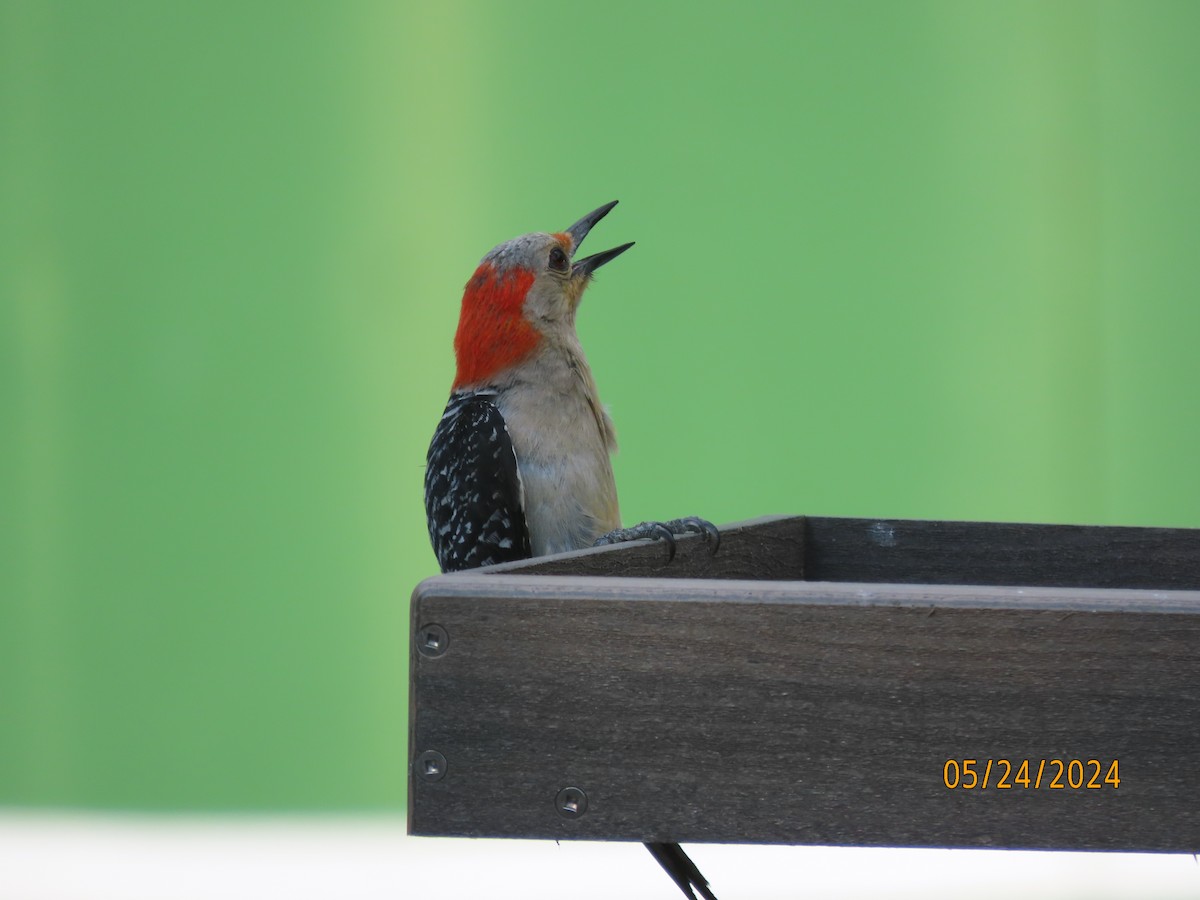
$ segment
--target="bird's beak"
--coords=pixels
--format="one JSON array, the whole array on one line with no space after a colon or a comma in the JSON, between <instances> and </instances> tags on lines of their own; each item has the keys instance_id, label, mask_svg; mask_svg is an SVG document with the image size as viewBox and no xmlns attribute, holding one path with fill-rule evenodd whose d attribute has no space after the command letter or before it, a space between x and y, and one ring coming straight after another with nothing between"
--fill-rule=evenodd
<instances>
[{"instance_id":1,"label":"bird's beak","mask_svg":"<svg viewBox=\"0 0 1200 900\"><path fill-rule=\"evenodd\" d=\"M573 243L573 252L577 252L584 239L593 227L616 206L618 201L612 201L594 210L580 219L565 231L571 236Z\"/></svg>"},{"instance_id":2,"label":"bird's beak","mask_svg":"<svg viewBox=\"0 0 1200 900\"><path fill-rule=\"evenodd\" d=\"M585 258L574 262L572 269L572 278L586 279L597 269L633 246L633 241L620 246ZM586 215L565 230L571 237L576 251L592 228L617 205L617 201L613 201L600 207Z\"/></svg>"},{"instance_id":3,"label":"bird's beak","mask_svg":"<svg viewBox=\"0 0 1200 900\"><path fill-rule=\"evenodd\" d=\"M596 269L620 255L634 245L633 241L612 249L586 257L585 259L574 262L572 269L572 278L576 279L589 277Z\"/></svg>"}]
</instances>

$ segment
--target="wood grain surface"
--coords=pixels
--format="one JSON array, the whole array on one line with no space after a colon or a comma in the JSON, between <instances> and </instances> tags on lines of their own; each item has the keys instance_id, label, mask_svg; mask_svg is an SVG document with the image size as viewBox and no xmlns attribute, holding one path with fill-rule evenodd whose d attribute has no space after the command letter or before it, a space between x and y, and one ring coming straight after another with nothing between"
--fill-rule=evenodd
<instances>
[{"instance_id":1,"label":"wood grain surface","mask_svg":"<svg viewBox=\"0 0 1200 900\"><path fill-rule=\"evenodd\" d=\"M698 536L679 538L676 559L669 563L663 545L644 541L510 563L479 570L499 574L547 574L689 578L745 578L765 580L816 580L864 582L1200 589L1200 529L1186 529L785 516L773 516L722 526L722 546L714 557Z\"/></svg>"},{"instance_id":2,"label":"wood grain surface","mask_svg":"<svg viewBox=\"0 0 1200 900\"><path fill-rule=\"evenodd\" d=\"M414 773L408 805L414 834L634 840L724 841L860 845L1193 851L1200 847L1200 593L1193 591L904 584L897 571L923 577L967 557L991 580L1015 569L1001 557L934 549L920 565L898 561L875 567L895 584L458 573L418 585L412 607L415 640L433 624L442 628L441 655L412 652L411 759L430 749L444 755L447 771L435 782ZM988 789L950 790L943 781L945 763L975 758L981 779L986 761L1091 760L1119 763L1120 786L1049 788L996 788L997 763ZM871 521L840 520L850 538L815 527L806 540L818 571L847 576L845 559L871 550ZM1082 577L1092 538L1068 531L1036 535L1062 539L1029 570L1071 580ZM588 809L575 819L560 815L554 799L568 785L585 791ZM1195 558L1182 542L1165 578L1172 585L1195 577ZM915 545L902 528L880 555ZM1154 567L1135 564L1133 580L1159 583ZM1135 540L1119 551L1144 553L1149 545Z\"/></svg>"}]
</instances>

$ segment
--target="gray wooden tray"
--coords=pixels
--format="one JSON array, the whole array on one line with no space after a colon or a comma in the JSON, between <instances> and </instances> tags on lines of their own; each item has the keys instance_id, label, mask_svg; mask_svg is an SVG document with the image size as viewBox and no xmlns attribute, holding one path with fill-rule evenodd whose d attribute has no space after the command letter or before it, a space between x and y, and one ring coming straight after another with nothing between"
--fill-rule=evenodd
<instances>
[{"instance_id":1,"label":"gray wooden tray","mask_svg":"<svg viewBox=\"0 0 1200 900\"><path fill-rule=\"evenodd\" d=\"M415 834L530 838L1186 851L1200 846L1200 530L788 517L771 517L723 527L721 549L714 557L700 538L684 538L670 565L663 546L644 541L430 578L415 589L412 605L409 828Z\"/></svg>"}]
</instances>

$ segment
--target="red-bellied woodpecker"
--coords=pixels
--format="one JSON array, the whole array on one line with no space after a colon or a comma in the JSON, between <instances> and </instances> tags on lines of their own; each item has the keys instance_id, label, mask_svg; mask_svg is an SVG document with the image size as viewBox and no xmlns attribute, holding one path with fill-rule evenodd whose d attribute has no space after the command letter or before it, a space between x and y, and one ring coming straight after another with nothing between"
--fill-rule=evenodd
<instances>
[{"instance_id":1,"label":"red-bellied woodpecker","mask_svg":"<svg viewBox=\"0 0 1200 900\"><path fill-rule=\"evenodd\" d=\"M663 538L674 555L673 535L700 531L715 552L720 536L709 522L694 518L649 522L622 530L610 455L617 449L614 426L602 402L575 329L576 311L594 271L634 245L630 243L575 261L575 252L594 225L616 205L616 201L597 208L561 233L529 233L496 246L484 258L465 287L455 343L457 371L448 404L429 447L425 480L425 502L431 540L442 571L453 571L643 537ZM716 900L700 872L677 844L647 843L647 847L687 896Z\"/></svg>"}]
</instances>

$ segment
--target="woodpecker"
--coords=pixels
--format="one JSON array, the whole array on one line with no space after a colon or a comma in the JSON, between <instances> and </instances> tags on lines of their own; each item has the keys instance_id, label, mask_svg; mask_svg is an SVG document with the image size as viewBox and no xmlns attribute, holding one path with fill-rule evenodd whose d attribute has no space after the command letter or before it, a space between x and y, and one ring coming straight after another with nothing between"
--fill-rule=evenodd
<instances>
[{"instance_id":1,"label":"woodpecker","mask_svg":"<svg viewBox=\"0 0 1200 900\"><path fill-rule=\"evenodd\" d=\"M457 369L449 400L429 447L425 477L425 504L431 541L442 571L454 571L644 537L662 539L674 556L674 535L701 532L715 553L720 536L709 522L692 517L622 528L610 456L618 449L614 425L600 397L575 328L577 309L595 271L632 247L632 242L577 260L575 254L589 232L616 204L615 200L592 211L562 232L528 234L503 242L486 254L465 287L454 345ZM716 900L705 879L678 844L646 843L647 848L689 899Z\"/></svg>"}]
</instances>

